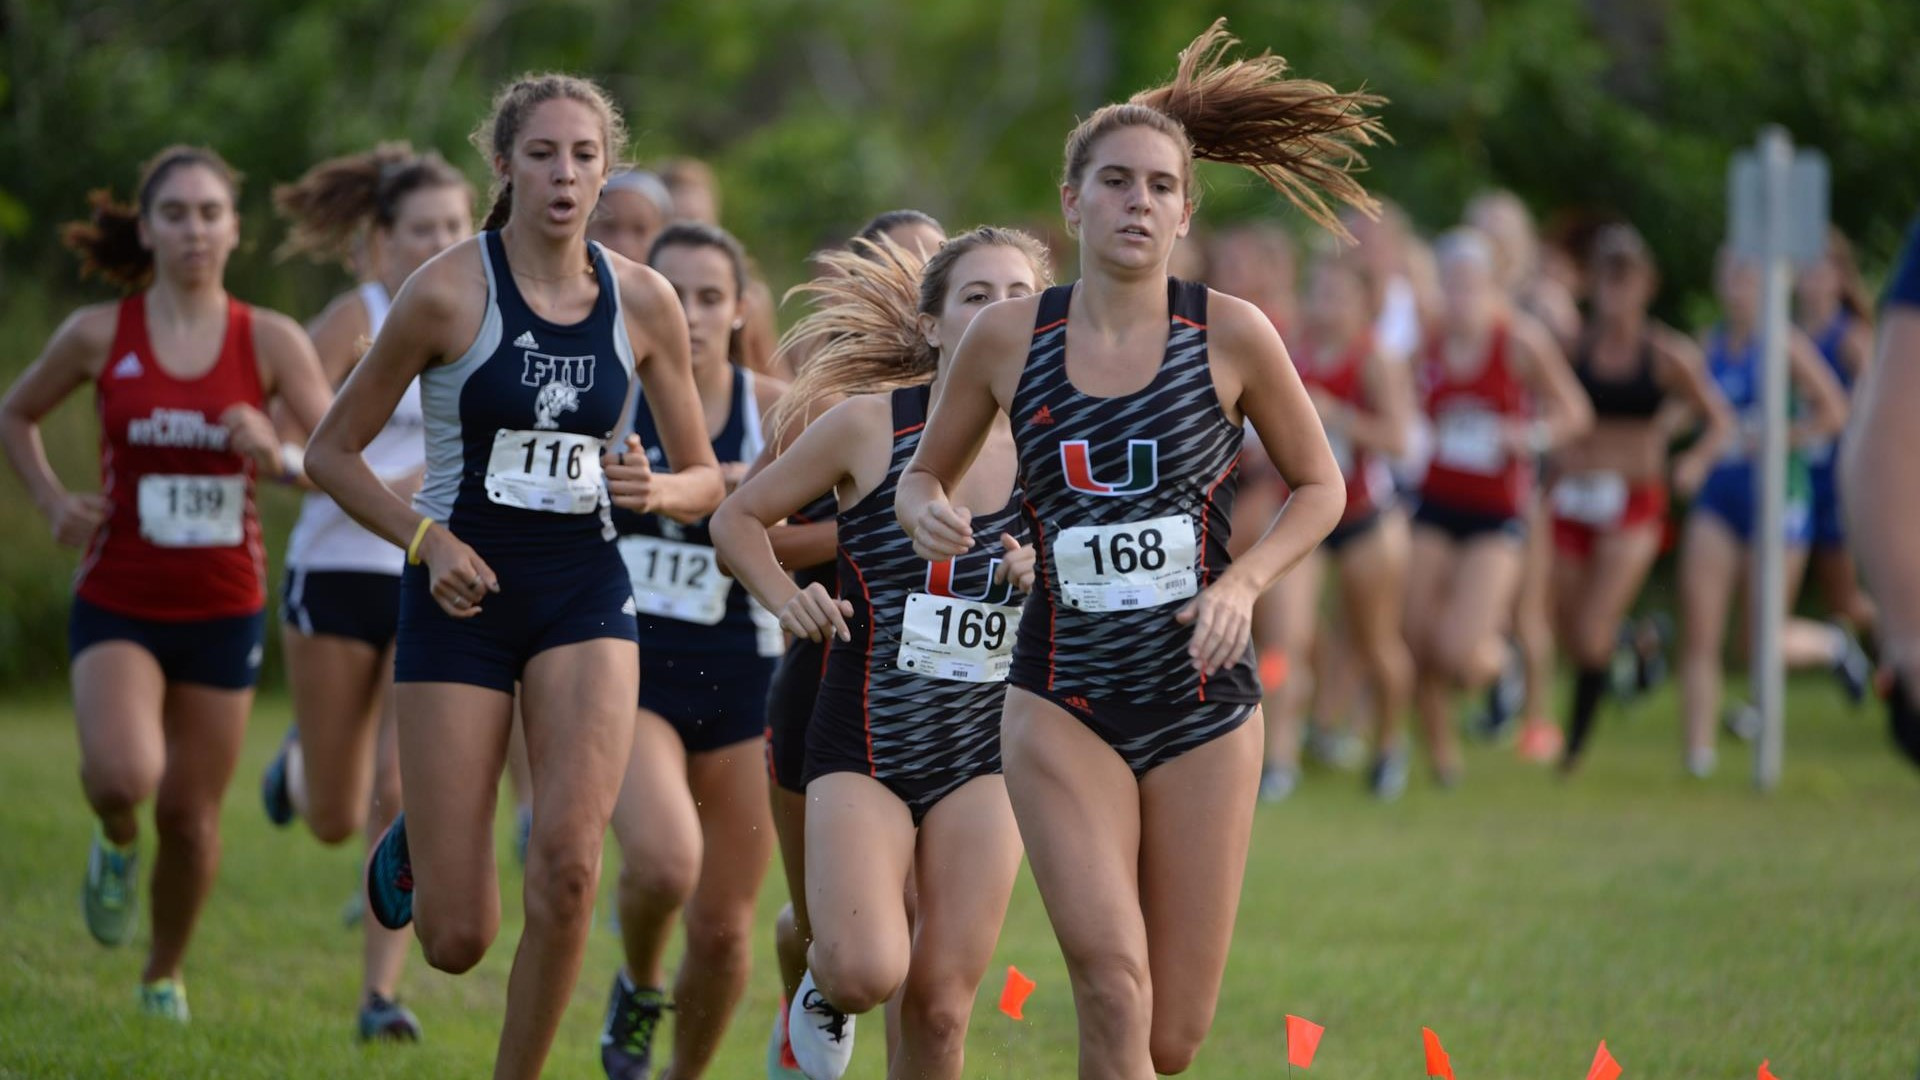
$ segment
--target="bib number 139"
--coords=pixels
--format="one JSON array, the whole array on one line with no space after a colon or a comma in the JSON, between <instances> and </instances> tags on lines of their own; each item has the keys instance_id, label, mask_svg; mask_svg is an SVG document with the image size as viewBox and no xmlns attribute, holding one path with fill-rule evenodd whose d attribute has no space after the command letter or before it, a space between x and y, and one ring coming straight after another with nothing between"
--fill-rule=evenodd
<instances>
[{"instance_id":1,"label":"bib number 139","mask_svg":"<svg viewBox=\"0 0 1920 1080\"><path fill-rule=\"evenodd\" d=\"M1062 531L1052 550L1064 602L1075 609L1091 612L1133 610L1154 607L1190 597L1197 592L1197 539L1192 518L1183 514L1115 525L1074 527Z\"/></svg>"}]
</instances>

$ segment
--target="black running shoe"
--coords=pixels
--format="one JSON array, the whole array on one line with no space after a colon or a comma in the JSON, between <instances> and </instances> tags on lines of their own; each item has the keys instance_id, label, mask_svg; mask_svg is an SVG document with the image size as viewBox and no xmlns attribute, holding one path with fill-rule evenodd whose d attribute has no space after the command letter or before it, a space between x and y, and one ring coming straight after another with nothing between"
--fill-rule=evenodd
<instances>
[{"instance_id":1,"label":"black running shoe","mask_svg":"<svg viewBox=\"0 0 1920 1080\"><path fill-rule=\"evenodd\" d=\"M1896 744L1913 764L1920 767L1920 709L1902 678L1896 675L1891 680L1887 689L1886 698L1890 728Z\"/></svg>"},{"instance_id":2,"label":"black running shoe","mask_svg":"<svg viewBox=\"0 0 1920 1080\"><path fill-rule=\"evenodd\" d=\"M1472 733L1486 742L1498 742L1509 731L1524 705L1526 688L1526 677L1524 660L1517 648L1509 645L1499 678L1488 688L1485 710L1476 719Z\"/></svg>"},{"instance_id":3,"label":"black running shoe","mask_svg":"<svg viewBox=\"0 0 1920 1080\"><path fill-rule=\"evenodd\" d=\"M1853 705L1858 706L1865 700L1872 680L1872 663L1855 635L1844 626L1833 622L1832 627L1840 636L1842 640L1841 654L1833 663L1832 671Z\"/></svg>"},{"instance_id":4,"label":"black running shoe","mask_svg":"<svg viewBox=\"0 0 1920 1080\"><path fill-rule=\"evenodd\" d=\"M367 908L380 925L390 930L400 930L412 921L413 897L414 886L404 816L402 811L376 842L367 859L365 877Z\"/></svg>"},{"instance_id":5,"label":"black running shoe","mask_svg":"<svg viewBox=\"0 0 1920 1080\"><path fill-rule=\"evenodd\" d=\"M275 755L262 773L261 792L266 815L271 823L278 827L287 827L297 814L290 795L288 769L290 752L298 741L298 728L290 725Z\"/></svg>"},{"instance_id":6,"label":"black running shoe","mask_svg":"<svg viewBox=\"0 0 1920 1080\"><path fill-rule=\"evenodd\" d=\"M359 1038L364 1041L418 1042L422 1036L422 1030L415 1016L396 1000L387 998L377 993L369 992L361 1005L358 1017Z\"/></svg>"},{"instance_id":7,"label":"black running shoe","mask_svg":"<svg viewBox=\"0 0 1920 1080\"><path fill-rule=\"evenodd\" d=\"M658 988L636 989L624 970L616 973L601 1037L601 1061L607 1080L650 1080L652 1043L658 1026L665 1012L672 1007Z\"/></svg>"}]
</instances>

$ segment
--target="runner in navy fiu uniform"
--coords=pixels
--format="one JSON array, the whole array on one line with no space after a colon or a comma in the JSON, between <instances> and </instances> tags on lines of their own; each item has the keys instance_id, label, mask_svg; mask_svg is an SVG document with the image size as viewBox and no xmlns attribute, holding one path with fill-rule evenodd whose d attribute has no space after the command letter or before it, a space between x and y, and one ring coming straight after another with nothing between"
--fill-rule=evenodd
<instances>
[{"instance_id":1,"label":"runner in navy fiu uniform","mask_svg":"<svg viewBox=\"0 0 1920 1080\"><path fill-rule=\"evenodd\" d=\"M1041 294L1029 355L1009 410L1019 447L1027 521L1037 548L1041 586L1021 622L1010 683L1068 710L1102 737L1126 762L1136 778L1245 722L1261 698L1251 648L1211 675L1195 670L1187 651L1193 630L1174 624L1167 607L1195 596L1230 565L1227 544L1243 431L1221 409L1208 362L1206 286L1168 278L1169 331L1163 361L1151 384L1136 394L1097 398L1077 391L1066 371L1066 336L1073 286L1056 286Z\"/></svg>"},{"instance_id":2,"label":"runner in navy fiu uniform","mask_svg":"<svg viewBox=\"0 0 1920 1080\"><path fill-rule=\"evenodd\" d=\"M610 165L624 153L625 132L606 94L590 81L538 74L505 86L475 140L492 162L499 188L483 235L441 253L414 273L309 446L309 469L325 491L360 523L407 550L396 660L399 754L409 808L376 843L367 864L368 912L390 929L414 922L429 964L462 973L482 960L500 925L492 821L518 695L532 770L534 806L525 875L525 923L510 979L495 1066L496 1076L538 1076L582 961L602 859L602 842L632 745L639 662L631 587L614 543L610 505L693 520L710 512L722 493L687 361L686 324L670 287L658 274L586 241L586 228ZM418 376L427 435L427 476L411 507L383 484L359 455ZM606 441L623 424L636 373L656 414L673 474L652 475L634 438L609 448Z\"/></svg>"},{"instance_id":3,"label":"runner in navy fiu uniform","mask_svg":"<svg viewBox=\"0 0 1920 1080\"><path fill-rule=\"evenodd\" d=\"M1829 228L1825 257L1802 271L1796 284L1796 316L1845 392L1851 396L1856 381L1870 365L1874 332L1871 302L1856 263L1851 243L1837 229ZM1854 632L1864 635L1874 630L1874 603L1860 588L1854 557L1848 545L1837 472L1842 440L1838 439L1808 448L1812 541L1809 570L1829 612Z\"/></svg>"},{"instance_id":4,"label":"runner in navy fiu uniform","mask_svg":"<svg viewBox=\"0 0 1920 1080\"><path fill-rule=\"evenodd\" d=\"M888 1052L891 1069L905 1076L956 1077L962 1068L965 1025L941 1020L967 1014L989 961L1020 859L1018 835L1001 777L998 723L1023 590L1032 584L1033 551L1023 542L1013 434L1003 425L989 431L963 497L973 509L969 550L952 559L927 560L891 519L895 490L920 438L945 350L987 305L1004 297L1028 295L1046 280L1046 252L1032 237L1016 231L984 226L952 238L923 266L911 249L875 242L825 256L828 272L808 287L817 307L792 330L792 339L821 344L774 418L777 429L844 395L721 508L714 531L730 564L799 640L831 638L826 674L806 737L807 798L803 909L814 937L787 1016L792 1062L814 1078L838 1077L851 1057L856 1016L898 996L900 1035ZM838 595L822 584L799 585L780 572L780 525L820 490L837 495ZM911 878L916 902L911 928L903 895Z\"/></svg>"},{"instance_id":5,"label":"runner in navy fiu uniform","mask_svg":"<svg viewBox=\"0 0 1920 1080\"><path fill-rule=\"evenodd\" d=\"M297 323L229 296L222 285L227 258L239 242L236 174L210 149L173 146L143 167L136 206L122 206L96 193L91 220L67 227L66 240L92 272L130 293L118 302L89 306L69 317L0 402L0 443L61 544L83 549L68 631L82 786L96 820L82 897L87 929L104 946L125 945L139 929L139 810L150 798L158 807L150 941L137 997L142 1011L179 1022L190 1019L181 972L195 924L219 868L219 808L241 749L262 652L265 563L254 499L256 475L297 476L297 451L284 446L263 411L276 398L301 430L318 422L329 397L311 346ZM41 419L88 383L94 387L100 430L100 495L70 493L48 462L38 433Z\"/></svg>"},{"instance_id":6,"label":"runner in navy fiu uniform","mask_svg":"<svg viewBox=\"0 0 1920 1080\"><path fill-rule=\"evenodd\" d=\"M1327 228L1340 229L1331 202L1374 208L1346 168L1380 132L1369 97L1286 76L1284 62L1270 54L1230 58L1234 42L1219 20L1184 50L1172 81L1095 111L1068 136L1059 191L1068 226L1079 236L1081 279L1071 290L995 305L970 326L896 499L896 515L927 557L953 557L971 541L950 495L997 411L1012 422L1041 579L1023 617L1001 731L1009 799L1081 1008L1077 1015L1081 1076L1140 1078L1188 1069L1213 1022L1244 870L1262 762L1260 727L1245 723L1260 694L1249 652L1253 602L1325 537L1344 511L1344 482L1311 402L1270 320L1254 305L1168 278L1168 261L1191 220L1194 158L1246 165ZM1246 417L1292 493L1267 533L1227 564L1227 520Z\"/></svg>"}]
</instances>

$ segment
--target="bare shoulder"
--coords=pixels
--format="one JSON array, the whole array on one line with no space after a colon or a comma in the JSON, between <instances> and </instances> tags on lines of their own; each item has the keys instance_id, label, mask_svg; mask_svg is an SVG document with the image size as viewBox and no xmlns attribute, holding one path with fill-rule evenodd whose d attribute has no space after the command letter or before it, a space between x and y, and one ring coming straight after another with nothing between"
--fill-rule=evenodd
<instances>
[{"instance_id":1,"label":"bare shoulder","mask_svg":"<svg viewBox=\"0 0 1920 1080\"><path fill-rule=\"evenodd\" d=\"M1545 358L1560 353L1557 340L1547 326L1536 317L1521 311L1512 311L1509 316L1509 332L1514 342L1529 363L1541 363Z\"/></svg>"},{"instance_id":2,"label":"bare shoulder","mask_svg":"<svg viewBox=\"0 0 1920 1080\"><path fill-rule=\"evenodd\" d=\"M1648 328L1648 339L1656 356L1670 364L1694 368L1704 365L1704 357L1698 342L1692 337L1659 322L1651 322Z\"/></svg>"},{"instance_id":3,"label":"bare shoulder","mask_svg":"<svg viewBox=\"0 0 1920 1080\"><path fill-rule=\"evenodd\" d=\"M430 259L409 277L394 302L396 314L404 307L408 313L426 317L449 318L484 305L488 291L486 270L482 261L481 238L475 237L456 244Z\"/></svg>"},{"instance_id":4,"label":"bare shoulder","mask_svg":"<svg viewBox=\"0 0 1920 1080\"><path fill-rule=\"evenodd\" d=\"M119 303L110 301L83 306L71 313L50 336L43 351L43 360L50 365L83 372L91 378L104 369L117 332Z\"/></svg>"},{"instance_id":5,"label":"bare shoulder","mask_svg":"<svg viewBox=\"0 0 1920 1080\"><path fill-rule=\"evenodd\" d=\"M878 430L892 423L891 396L885 393L852 395L830 408L807 429L808 434L818 428L823 438L830 436L848 437Z\"/></svg>"},{"instance_id":6,"label":"bare shoulder","mask_svg":"<svg viewBox=\"0 0 1920 1080\"><path fill-rule=\"evenodd\" d=\"M1231 295L1210 290L1208 298L1207 329L1209 346L1236 363L1261 357L1286 357L1287 353L1277 330L1268 316L1252 303Z\"/></svg>"},{"instance_id":7,"label":"bare shoulder","mask_svg":"<svg viewBox=\"0 0 1920 1080\"><path fill-rule=\"evenodd\" d=\"M339 294L307 324L309 334L317 340L328 336L348 334L364 334L371 324L364 300L357 288Z\"/></svg>"},{"instance_id":8,"label":"bare shoulder","mask_svg":"<svg viewBox=\"0 0 1920 1080\"><path fill-rule=\"evenodd\" d=\"M254 307L252 322L255 347L264 355L283 356L291 352L311 350L312 346L306 331L298 322L281 312L263 307Z\"/></svg>"},{"instance_id":9,"label":"bare shoulder","mask_svg":"<svg viewBox=\"0 0 1920 1080\"><path fill-rule=\"evenodd\" d=\"M789 388L788 381L770 375L755 373L752 381L757 406L763 414L772 409Z\"/></svg>"},{"instance_id":10,"label":"bare shoulder","mask_svg":"<svg viewBox=\"0 0 1920 1080\"><path fill-rule=\"evenodd\" d=\"M663 276L650 267L603 248L602 252L607 259L619 288L622 305L645 322L655 316L669 303L677 308L679 302L670 285Z\"/></svg>"},{"instance_id":11,"label":"bare shoulder","mask_svg":"<svg viewBox=\"0 0 1920 1080\"><path fill-rule=\"evenodd\" d=\"M1023 346L1032 337L1039 309L1040 300L1037 294L1032 296L1018 297L1001 300L986 306L968 327L964 340L992 348L996 354L1009 346L1018 345ZM1024 348L1021 355L1024 361Z\"/></svg>"}]
</instances>

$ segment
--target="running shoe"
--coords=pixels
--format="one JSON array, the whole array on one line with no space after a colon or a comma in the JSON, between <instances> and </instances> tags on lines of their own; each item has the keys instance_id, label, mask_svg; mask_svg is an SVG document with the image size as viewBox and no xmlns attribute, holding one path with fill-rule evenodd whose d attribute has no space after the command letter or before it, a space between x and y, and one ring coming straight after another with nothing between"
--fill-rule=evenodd
<instances>
[{"instance_id":1,"label":"running shoe","mask_svg":"<svg viewBox=\"0 0 1920 1080\"><path fill-rule=\"evenodd\" d=\"M601 1061L607 1080L650 1080L652 1042L663 1015L671 1006L659 988L636 989L623 969L615 975L601 1038Z\"/></svg>"},{"instance_id":2,"label":"running shoe","mask_svg":"<svg viewBox=\"0 0 1920 1080\"><path fill-rule=\"evenodd\" d=\"M141 984L138 991L139 1008L143 1014L186 1024L191 1020L184 984L181 980L169 978Z\"/></svg>"},{"instance_id":3,"label":"running shoe","mask_svg":"<svg viewBox=\"0 0 1920 1080\"><path fill-rule=\"evenodd\" d=\"M342 907L340 914L341 921L344 928L351 930L359 927L364 919L366 908L364 891L357 888Z\"/></svg>"},{"instance_id":4,"label":"running shoe","mask_svg":"<svg viewBox=\"0 0 1920 1080\"><path fill-rule=\"evenodd\" d=\"M1896 672L1886 680L1885 695L1890 730L1896 744L1914 765L1920 765L1920 709L1915 706L1916 698L1908 692L1906 681Z\"/></svg>"},{"instance_id":5,"label":"running shoe","mask_svg":"<svg viewBox=\"0 0 1920 1080\"><path fill-rule=\"evenodd\" d=\"M854 1043L855 1019L834 1007L816 987L812 974L808 970L790 1005L788 1017L788 1034L795 1059L808 1080L840 1080L850 1064Z\"/></svg>"},{"instance_id":6,"label":"running shoe","mask_svg":"<svg viewBox=\"0 0 1920 1080\"><path fill-rule=\"evenodd\" d=\"M1564 744L1564 735L1557 724L1546 720L1524 721L1516 742L1516 751L1523 760L1541 764L1550 764L1560 757Z\"/></svg>"},{"instance_id":7,"label":"running shoe","mask_svg":"<svg viewBox=\"0 0 1920 1080\"><path fill-rule=\"evenodd\" d=\"M1408 783L1409 763L1407 751L1403 748L1395 748L1376 757L1368 772L1368 787L1371 794L1381 802L1393 802L1404 794Z\"/></svg>"},{"instance_id":8,"label":"running shoe","mask_svg":"<svg viewBox=\"0 0 1920 1080\"><path fill-rule=\"evenodd\" d=\"M779 1009L775 1016L768 1042L766 1060L768 1080L807 1080L794 1056L788 1036L787 1019L790 1002L782 996Z\"/></svg>"},{"instance_id":9,"label":"running shoe","mask_svg":"<svg viewBox=\"0 0 1920 1080\"><path fill-rule=\"evenodd\" d=\"M382 834L369 854L365 871L365 890L367 909L382 926L390 930L399 930L412 922L413 884L404 813L403 811Z\"/></svg>"},{"instance_id":10,"label":"running shoe","mask_svg":"<svg viewBox=\"0 0 1920 1080\"><path fill-rule=\"evenodd\" d=\"M1309 721L1303 741L1303 751L1312 759L1330 768L1345 771L1356 771L1365 764L1367 753L1364 741L1351 731L1333 729Z\"/></svg>"},{"instance_id":11,"label":"running shoe","mask_svg":"<svg viewBox=\"0 0 1920 1080\"><path fill-rule=\"evenodd\" d=\"M93 937L104 946L119 946L128 943L134 935L137 923L139 874L137 843L122 847L112 844L97 822L89 854L83 891L83 905L86 924Z\"/></svg>"},{"instance_id":12,"label":"running shoe","mask_svg":"<svg viewBox=\"0 0 1920 1080\"><path fill-rule=\"evenodd\" d=\"M1865 700L1872 681L1873 671L1871 662L1856 636L1845 627L1837 623L1829 623L1842 641L1840 654L1833 664L1832 670L1853 705L1858 706Z\"/></svg>"},{"instance_id":13,"label":"running shoe","mask_svg":"<svg viewBox=\"0 0 1920 1080\"><path fill-rule=\"evenodd\" d=\"M1711 746L1689 748L1686 753L1684 764L1687 774L1695 780L1705 780L1711 777L1717 768L1717 751Z\"/></svg>"},{"instance_id":14,"label":"running shoe","mask_svg":"<svg viewBox=\"0 0 1920 1080\"><path fill-rule=\"evenodd\" d=\"M297 813L292 801L288 774L290 754L298 742L298 727L290 725L282 740L276 753L263 772L261 780L261 794L267 818L275 826L283 828L291 824Z\"/></svg>"},{"instance_id":15,"label":"running shoe","mask_svg":"<svg viewBox=\"0 0 1920 1080\"><path fill-rule=\"evenodd\" d=\"M422 1030L414 1014L396 1000L387 998L369 990L360 1007L358 1017L359 1039L363 1041L419 1042L422 1036Z\"/></svg>"},{"instance_id":16,"label":"running shoe","mask_svg":"<svg viewBox=\"0 0 1920 1080\"><path fill-rule=\"evenodd\" d=\"M1526 689L1524 661L1518 649L1509 645L1500 675L1488 690L1485 708L1476 720L1473 731L1476 736L1487 742L1495 742L1504 737L1523 707Z\"/></svg>"},{"instance_id":17,"label":"running shoe","mask_svg":"<svg viewBox=\"0 0 1920 1080\"><path fill-rule=\"evenodd\" d=\"M1722 714L1722 726L1731 734L1742 742L1751 742L1760 735L1763 724L1763 718L1758 708L1749 702L1737 701L1726 706Z\"/></svg>"},{"instance_id":18,"label":"running shoe","mask_svg":"<svg viewBox=\"0 0 1920 1080\"><path fill-rule=\"evenodd\" d=\"M1284 801L1293 794L1299 783L1300 775L1297 767L1286 765L1270 765L1263 769L1259 787L1259 797L1262 802L1275 803Z\"/></svg>"}]
</instances>

